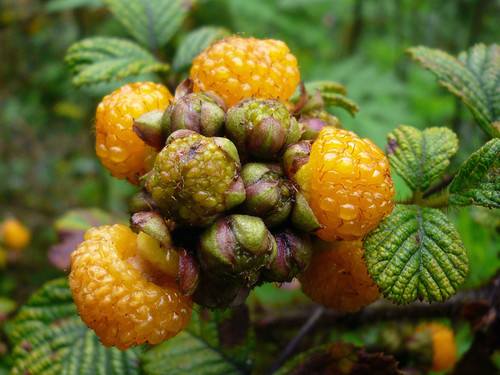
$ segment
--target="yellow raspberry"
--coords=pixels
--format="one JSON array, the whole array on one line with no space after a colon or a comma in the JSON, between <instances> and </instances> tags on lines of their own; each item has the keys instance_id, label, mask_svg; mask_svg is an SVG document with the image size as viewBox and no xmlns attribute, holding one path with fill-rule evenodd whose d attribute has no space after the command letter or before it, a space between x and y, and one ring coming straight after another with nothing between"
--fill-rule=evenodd
<instances>
[{"instance_id":1,"label":"yellow raspberry","mask_svg":"<svg viewBox=\"0 0 500 375\"><path fill-rule=\"evenodd\" d=\"M133 121L148 112L155 110L164 110L173 98L171 94L165 86L152 82L138 82L123 86L103 98L97 108L95 129L96 135L96 152L102 163L111 173L115 177L121 179L125 178L134 184L138 184L138 178L149 170L153 163L156 153L154 149L143 142L135 133L133 129Z\"/></svg>"},{"instance_id":2,"label":"yellow raspberry","mask_svg":"<svg viewBox=\"0 0 500 375\"><path fill-rule=\"evenodd\" d=\"M282 41L270 39L261 40L251 37L247 38L234 36L220 40L212 45L194 59L190 73L190 77L194 82L194 91L197 92L210 90L221 96L230 108L242 99L252 97L271 99L278 98L285 102L293 95L300 78L297 60L291 53L287 45Z\"/></svg>"},{"instance_id":3,"label":"yellow raspberry","mask_svg":"<svg viewBox=\"0 0 500 375\"><path fill-rule=\"evenodd\" d=\"M31 239L31 233L18 219L10 218L5 220L0 227L0 238L5 246L9 249L19 251L25 248L29 243Z\"/></svg>"},{"instance_id":4,"label":"yellow raspberry","mask_svg":"<svg viewBox=\"0 0 500 375\"><path fill-rule=\"evenodd\" d=\"M379 298L380 294L379 290L368 273L365 261L362 257L364 252L361 241L341 241L335 242L316 244L314 253L306 270L297 276L301 283L303 292L314 301L335 310L345 312L356 312L363 306L370 304Z\"/></svg>"},{"instance_id":5,"label":"yellow raspberry","mask_svg":"<svg viewBox=\"0 0 500 375\"><path fill-rule=\"evenodd\" d=\"M338 239L351 240L362 238L377 226L384 217L392 212L395 193L388 160L384 154L370 139L360 138L353 132L332 127L324 127L312 146L308 164L301 166L294 178L300 186L318 220L324 226L316 234L321 238L328 241L334 241Z\"/></svg>"},{"instance_id":6,"label":"yellow raspberry","mask_svg":"<svg viewBox=\"0 0 500 375\"><path fill-rule=\"evenodd\" d=\"M108 225L90 229L85 235L85 239L72 254L71 261L72 265L69 281L73 296L81 317L87 326L94 330L105 347L117 346L120 350L145 343L157 344L178 334L189 322L193 303L191 299L182 295L175 281L176 266L168 263L179 259L168 255L168 251L154 244L152 249L141 249L142 246L148 246L149 241L136 234L123 224L117 224L112 226ZM158 264L162 258L151 254L155 247L164 252L163 264Z\"/></svg>"},{"instance_id":7,"label":"yellow raspberry","mask_svg":"<svg viewBox=\"0 0 500 375\"><path fill-rule=\"evenodd\" d=\"M454 338L454 334L452 330L445 325L435 322L430 322L428 323L421 323L416 328L416 332L429 331L432 341L433 354L432 357L432 364L431 371L443 371L449 369L454 366L457 360L457 347Z\"/></svg>"}]
</instances>

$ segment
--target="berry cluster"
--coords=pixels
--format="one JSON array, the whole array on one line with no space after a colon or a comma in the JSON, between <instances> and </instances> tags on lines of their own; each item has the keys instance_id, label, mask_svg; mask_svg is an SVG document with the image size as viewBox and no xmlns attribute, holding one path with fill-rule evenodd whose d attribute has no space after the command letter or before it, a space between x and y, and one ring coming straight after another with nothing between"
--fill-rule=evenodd
<instances>
[{"instance_id":1,"label":"berry cluster","mask_svg":"<svg viewBox=\"0 0 500 375\"><path fill-rule=\"evenodd\" d=\"M115 345L121 349L142 343L157 343L178 333L188 323L193 302L208 308L225 308L243 303L252 288L265 282L287 282L299 275L305 293L318 302L342 311L354 311L376 299L380 295L368 274L362 258L362 238L391 212L394 193L387 158L372 142L340 128L338 119L327 112L318 96L310 97L304 89L297 106L289 101L300 79L296 59L283 42L233 36L215 43L194 59L190 77L180 84L172 98L165 87L152 83L138 83L125 86L104 98L97 111L96 149L103 163L113 175L139 185L140 189L130 202L131 229L123 225L107 226L92 229L72 256L71 287L82 318L98 334L105 345ZM315 234L325 240L340 242L319 244Z\"/></svg>"}]
</instances>

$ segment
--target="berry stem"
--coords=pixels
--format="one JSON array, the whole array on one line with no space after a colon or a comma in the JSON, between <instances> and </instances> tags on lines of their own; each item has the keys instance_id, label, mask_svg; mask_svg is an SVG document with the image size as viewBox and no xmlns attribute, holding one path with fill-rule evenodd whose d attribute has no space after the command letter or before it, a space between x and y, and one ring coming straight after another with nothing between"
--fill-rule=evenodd
<instances>
[{"instance_id":1,"label":"berry stem","mask_svg":"<svg viewBox=\"0 0 500 375\"><path fill-rule=\"evenodd\" d=\"M450 195L449 192L444 193L444 194L423 199L420 203L421 206L429 207L434 208L444 208L449 206L450 205L448 199Z\"/></svg>"},{"instance_id":2,"label":"berry stem","mask_svg":"<svg viewBox=\"0 0 500 375\"><path fill-rule=\"evenodd\" d=\"M448 191L442 194L424 198L426 194L422 192L416 191L413 196L401 201L395 202L398 204L415 205L423 207L438 208L443 208L451 206L448 200L450 195Z\"/></svg>"},{"instance_id":3,"label":"berry stem","mask_svg":"<svg viewBox=\"0 0 500 375\"><path fill-rule=\"evenodd\" d=\"M308 319L300 329L296 336L292 339L281 353L277 360L272 364L266 375L270 375L277 371L282 365L285 361L292 353L299 342L307 335L317 322L326 310L326 308L322 306L318 306L314 311L309 317Z\"/></svg>"}]
</instances>

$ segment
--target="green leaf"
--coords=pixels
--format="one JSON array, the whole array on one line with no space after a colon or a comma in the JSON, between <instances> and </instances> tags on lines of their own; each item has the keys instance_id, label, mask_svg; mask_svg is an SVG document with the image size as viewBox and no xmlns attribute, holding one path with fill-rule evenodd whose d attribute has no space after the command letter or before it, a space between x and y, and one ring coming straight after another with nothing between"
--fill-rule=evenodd
<instances>
[{"instance_id":1,"label":"green leaf","mask_svg":"<svg viewBox=\"0 0 500 375\"><path fill-rule=\"evenodd\" d=\"M318 90L322 93L335 93L344 95L348 92L345 86L337 82L329 81L312 81L314 82L309 82L305 84L307 92L311 94Z\"/></svg>"},{"instance_id":2,"label":"green leaf","mask_svg":"<svg viewBox=\"0 0 500 375\"><path fill-rule=\"evenodd\" d=\"M463 52L456 58L443 51L422 46L411 48L407 52L424 67L436 75L440 84L459 97L469 108L479 126L491 137L500 137L500 46L495 44L488 46L479 43L471 48L467 52Z\"/></svg>"},{"instance_id":3,"label":"green leaf","mask_svg":"<svg viewBox=\"0 0 500 375\"><path fill-rule=\"evenodd\" d=\"M133 37L140 43L152 51L156 51L163 47L173 36L179 29L195 1L182 0L105 0L112 12Z\"/></svg>"},{"instance_id":4,"label":"green leaf","mask_svg":"<svg viewBox=\"0 0 500 375\"><path fill-rule=\"evenodd\" d=\"M168 374L172 375L191 374L218 374L237 375L250 373L251 357L255 343L255 336L249 325L248 309L244 305L237 308L224 311L216 311L210 312L203 310L198 314L193 314L191 321L187 328L175 337L160 344L151 350L146 352L141 359L144 371L149 375L157 375Z\"/></svg>"},{"instance_id":5,"label":"green leaf","mask_svg":"<svg viewBox=\"0 0 500 375\"><path fill-rule=\"evenodd\" d=\"M169 65L161 62L146 50L134 43L124 39L104 37L94 37L85 39L72 45L67 52L65 58L65 62L70 70L75 76L72 81L74 85L79 86L93 84L104 81L120 80L133 75L155 72L165 72L169 70Z\"/></svg>"},{"instance_id":6,"label":"green leaf","mask_svg":"<svg viewBox=\"0 0 500 375\"><path fill-rule=\"evenodd\" d=\"M500 139L496 138L488 142L470 156L468 160L462 165L457 175L453 180L449 189L450 193L449 202L455 205L463 206L473 204L493 208L500 208Z\"/></svg>"},{"instance_id":7,"label":"green leaf","mask_svg":"<svg viewBox=\"0 0 500 375\"><path fill-rule=\"evenodd\" d=\"M376 229L369 234L364 243L365 254L368 270L375 282L386 297L399 304L406 304L418 299L441 302L453 295L464 281L468 271L468 260L466 251L458 232L454 226L442 212L436 209L423 207L398 205L390 216L386 217Z\"/></svg>"},{"instance_id":8,"label":"green leaf","mask_svg":"<svg viewBox=\"0 0 500 375\"><path fill-rule=\"evenodd\" d=\"M347 111L352 117L359 111L359 107L356 103L342 95L337 93L331 92L322 92L321 95L323 99L326 108L327 107L332 106L336 107L340 107Z\"/></svg>"},{"instance_id":9,"label":"green leaf","mask_svg":"<svg viewBox=\"0 0 500 375\"><path fill-rule=\"evenodd\" d=\"M105 5L103 0L50 0L45 6L45 10L50 13L59 12L65 10L79 8L87 7L92 8L97 8Z\"/></svg>"},{"instance_id":10,"label":"green leaf","mask_svg":"<svg viewBox=\"0 0 500 375\"><path fill-rule=\"evenodd\" d=\"M205 26L192 31L183 38L178 48L172 63L172 69L177 72L179 72L185 69L191 65L193 59L210 45L213 41L218 40L230 35L230 31L222 27L209 26Z\"/></svg>"},{"instance_id":11,"label":"green leaf","mask_svg":"<svg viewBox=\"0 0 500 375\"><path fill-rule=\"evenodd\" d=\"M46 283L39 291L35 292L21 309L8 331L8 335L14 346L12 354L13 364L11 375L24 374L28 373L32 375L64 375L77 374L86 375L97 374L101 375L122 374L132 375L139 374L138 350L134 348L123 352L115 348L106 348L102 346L94 332L86 327L79 317L75 314L76 308L73 302L71 292L66 277Z\"/></svg>"},{"instance_id":12,"label":"green leaf","mask_svg":"<svg viewBox=\"0 0 500 375\"><path fill-rule=\"evenodd\" d=\"M387 135L388 143L386 147L386 151L392 170L403 178L406 183L411 190L416 191L423 192L430 187L431 183L442 174L450 163L450 157L455 154L458 149L458 140L456 134L448 128L440 127L434 127L428 128L422 131L410 126L401 125Z\"/></svg>"}]
</instances>

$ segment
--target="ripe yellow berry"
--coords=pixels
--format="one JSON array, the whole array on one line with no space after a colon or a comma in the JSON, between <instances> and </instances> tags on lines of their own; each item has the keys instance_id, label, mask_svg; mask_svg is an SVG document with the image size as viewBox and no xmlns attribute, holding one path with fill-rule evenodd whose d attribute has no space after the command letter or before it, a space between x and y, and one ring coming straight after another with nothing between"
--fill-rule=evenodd
<instances>
[{"instance_id":1,"label":"ripe yellow berry","mask_svg":"<svg viewBox=\"0 0 500 375\"><path fill-rule=\"evenodd\" d=\"M108 225L90 229L85 235L85 239L72 254L71 261L72 265L69 281L73 296L81 317L85 324L96 332L105 347L115 346L122 350L145 343L157 344L178 334L189 322L193 303L191 299L182 295L173 276L179 264L169 264L179 260L175 257L167 257L168 250L163 258L152 254L155 250L159 252L164 251L154 242L148 252L141 248L152 242L139 237L126 226L122 224ZM145 258L144 253L150 253Z\"/></svg>"},{"instance_id":2,"label":"ripe yellow berry","mask_svg":"<svg viewBox=\"0 0 500 375\"><path fill-rule=\"evenodd\" d=\"M154 149L143 142L135 133L133 129L133 121L148 112L155 110L164 110L173 98L171 94L165 86L152 82L138 82L123 86L103 98L97 108L95 129L96 135L96 152L102 163L111 173L115 178L125 178L134 184L138 184L138 177L147 172L152 166L156 153Z\"/></svg>"},{"instance_id":3,"label":"ripe yellow berry","mask_svg":"<svg viewBox=\"0 0 500 375\"><path fill-rule=\"evenodd\" d=\"M432 358L432 364L431 371L443 371L449 369L454 366L457 360L457 347L454 338L454 334L452 330L445 325L435 322L430 322L428 323L421 323L416 328L416 332L429 331L431 336L433 353Z\"/></svg>"},{"instance_id":4,"label":"ripe yellow berry","mask_svg":"<svg viewBox=\"0 0 500 375\"><path fill-rule=\"evenodd\" d=\"M264 98L279 98L284 102L293 95L300 78L300 74L295 56L291 54L287 45L283 41L269 39L261 40L251 37L247 38L233 36L217 42L209 47L194 59L190 73L190 77L194 82L194 88L195 92L210 90L221 96L230 108L242 99L251 97Z\"/></svg>"},{"instance_id":5,"label":"ripe yellow berry","mask_svg":"<svg viewBox=\"0 0 500 375\"><path fill-rule=\"evenodd\" d=\"M319 244L315 244L314 253L306 270L297 276L301 283L303 292L312 300L325 306L343 312L356 312L363 306L370 304L380 297L379 290L368 273L363 257L362 241L341 241L337 242L326 242Z\"/></svg>"},{"instance_id":6,"label":"ripe yellow berry","mask_svg":"<svg viewBox=\"0 0 500 375\"><path fill-rule=\"evenodd\" d=\"M25 248L29 243L31 239L31 234L29 230L18 220L13 218L9 218L2 223L0 227L0 239L2 243L9 249L19 251Z\"/></svg>"},{"instance_id":7,"label":"ripe yellow berry","mask_svg":"<svg viewBox=\"0 0 500 375\"><path fill-rule=\"evenodd\" d=\"M309 161L299 169L294 178L300 186L318 220L324 226L316 234L321 238L328 241L334 241L338 239L351 240L362 238L377 226L384 217L392 212L395 193L388 160L384 154L370 139L360 138L353 132L332 127L324 127L312 146Z\"/></svg>"}]
</instances>

